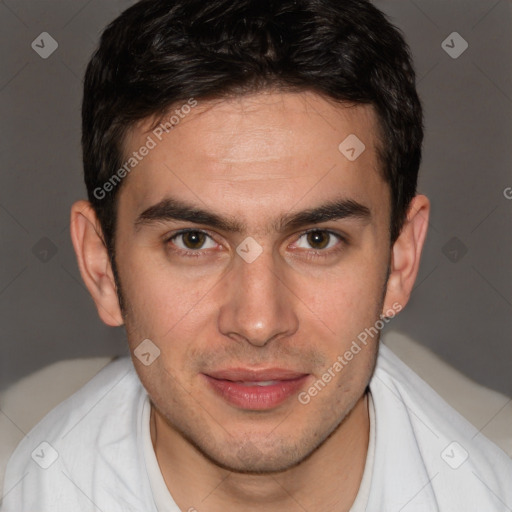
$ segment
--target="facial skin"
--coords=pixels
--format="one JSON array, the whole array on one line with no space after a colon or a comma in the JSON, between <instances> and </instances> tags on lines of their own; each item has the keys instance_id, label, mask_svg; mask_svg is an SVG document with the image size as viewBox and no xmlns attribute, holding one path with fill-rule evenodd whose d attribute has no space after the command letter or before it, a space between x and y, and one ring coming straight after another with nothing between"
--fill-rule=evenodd
<instances>
[{"instance_id":1,"label":"facial skin","mask_svg":"<svg viewBox=\"0 0 512 512\"><path fill-rule=\"evenodd\" d=\"M265 410L244 409L230 404L210 387L204 375L229 368L280 368L308 374L300 391L307 390L350 346L360 332L375 324L381 314L407 302L416 276L427 225L429 202L424 196L415 196L402 234L391 248L389 237L391 191L381 175L375 147L379 143L375 113L370 106L340 106L311 93L268 92L245 97L201 104L160 141L127 177L119 196L116 239L116 260L126 311L124 317L120 311L112 272L97 220L88 202L78 201L72 208L72 235L81 273L97 305L100 317L109 325L125 324L131 352L147 337L160 349L160 356L148 367L133 356L134 366L153 403L151 433L160 468L172 496L183 511L193 507L200 511L241 510L349 510L358 491L367 452L369 427L366 387L373 373L378 343L375 338L306 405L300 404L296 393L279 405ZM156 206L167 198L216 215L238 225L239 231L186 220L154 219ZM351 201L363 207L345 217L290 227L279 219L339 201ZM127 155L145 143L153 119L135 125L124 142ZM367 148L355 161L349 161L337 147L350 134L356 134ZM249 264L235 251L250 236L262 247L262 253ZM183 229L199 230L202 234L172 237Z\"/></svg>"}]
</instances>

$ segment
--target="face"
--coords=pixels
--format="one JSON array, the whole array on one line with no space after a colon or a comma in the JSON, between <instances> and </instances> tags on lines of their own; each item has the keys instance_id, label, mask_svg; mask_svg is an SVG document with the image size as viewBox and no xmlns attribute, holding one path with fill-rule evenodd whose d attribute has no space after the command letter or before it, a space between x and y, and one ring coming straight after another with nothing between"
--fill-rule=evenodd
<instances>
[{"instance_id":1,"label":"face","mask_svg":"<svg viewBox=\"0 0 512 512\"><path fill-rule=\"evenodd\" d=\"M376 149L378 138L375 115L370 106L342 106L333 104L312 93L265 93L229 100L200 104L160 141L150 130L150 120L135 127L124 141L127 156L146 143L149 134L156 144L125 180L119 196L116 239L116 262L126 310L124 318L132 354L146 338L161 352L148 367L133 356L135 367L162 420L211 460L234 471L279 471L296 465L316 450L335 430L363 395L374 366L378 339L373 339L340 371L332 372L330 381L305 404L299 398L346 352L364 329L374 325L381 315L390 255L390 194L381 174ZM366 146L359 158L349 160L337 147L352 133Z\"/></svg>"}]
</instances>

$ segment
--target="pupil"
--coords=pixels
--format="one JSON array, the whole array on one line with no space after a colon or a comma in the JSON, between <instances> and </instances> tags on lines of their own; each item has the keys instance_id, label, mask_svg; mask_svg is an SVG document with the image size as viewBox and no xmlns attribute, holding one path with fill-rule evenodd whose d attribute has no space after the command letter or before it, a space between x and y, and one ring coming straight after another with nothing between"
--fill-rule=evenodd
<instances>
[{"instance_id":1,"label":"pupil","mask_svg":"<svg viewBox=\"0 0 512 512\"><path fill-rule=\"evenodd\" d=\"M187 247L191 249L199 248L203 245L205 236L203 233L197 232L189 232L184 234L184 242Z\"/></svg>"},{"instance_id":2,"label":"pupil","mask_svg":"<svg viewBox=\"0 0 512 512\"><path fill-rule=\"evenodd\" d=\"M327 246L328 242L328 237L326 233L319 231L315 231L308 233L308 243L312 246L321 249Z\"/></svg>"}]
</instances>

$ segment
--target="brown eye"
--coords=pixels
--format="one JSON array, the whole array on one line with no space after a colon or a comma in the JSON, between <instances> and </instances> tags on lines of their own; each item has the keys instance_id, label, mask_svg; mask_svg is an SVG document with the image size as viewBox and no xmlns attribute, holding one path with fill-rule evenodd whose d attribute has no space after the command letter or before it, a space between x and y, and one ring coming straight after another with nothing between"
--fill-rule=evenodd
<instances>
[{"instance_id":1,"label":"brown eye","mask_svg":"<svg viewBox=\"0 0 512 512\"><path fill-rule=\"evenodd\" d=\"M206 238L204 233L199 232L195 231L191 231L181 235L184 245L189 249L200 249L204 243Z\"/></svg>"},{"instance_id":2,"label":"brown eye","mask_svg":"<svg viewBox=\"0 0 512 512\"><path fill-rule=\"evenodd\" d=\"M189 230L187 231L182 231L172 236L168 241L183 251L198 251L204 249L213 249L216 245L211 236L204 232L196 230Z\"/></svg>"},{"instance_id":3,"label":"brown eye","mask_svg":"<svg viewBox=\"0 0 512 512\"><path fill-rule=\"evenodd\" d=\"M307 241L310 246L314 249L324 249L328 244L332 235L327 232L323 231L312 231L307 234Z\"/></svg>"},{"instance_id":4,"label":"brown eye","mask_svg":"<svg viewBox=\"0 0 512 512\"><path fill-rule=\"evenodd\" d=\"M344 240L342 236L328 230L316 229L304 233L300 236L295 244L294 244L296 248L325 253L329 253L336 249L337 245L339 248L343 244Z\"/></svg>"}]
</instances>

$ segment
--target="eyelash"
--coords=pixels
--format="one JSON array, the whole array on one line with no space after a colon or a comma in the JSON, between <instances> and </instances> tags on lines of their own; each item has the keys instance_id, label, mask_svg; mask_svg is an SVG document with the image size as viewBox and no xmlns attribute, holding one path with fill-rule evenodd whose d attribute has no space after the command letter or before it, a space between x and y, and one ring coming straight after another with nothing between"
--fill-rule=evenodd
<instances>
[{"instance_id":1,"label":"eyelash","mask_svg":"<svg viewBox=\"0 0 512 512\"><path fill-rule=\"evenodd\" d=\"M348 240L340 234L327 229L313 228L300 233L297 239L298 240L309 233L314 232L318 232L325 233L338 239L339 243L333 248L325 250L314 250L314 249L307 251L305 256L307 260L312 260L320 258L326 258L338 253L343 250L343 246L348 244ZM200 229L188 228L177 231L164 239L166 246L176 238L187 233L194 232L201 233L214 240L214 238L206 231ZM201 257L208 256L203 249L192 250L174 249L173 247L172 251L184 257Z\"/></svg>"},{"instance_id":2,"label":"eyelash","mask_svg":"<svg viewBox=\"0 0 512 512\"><path fill-rule=\"evenodd\" d=\"M314 232L318 232L325 233L337 239L338 243L333 247L329 249L321 250L316 250L312 249L307 251L305 256L308 261L317 259L322 258L327 258L339 253L344 249L344 246L348 245L348 241L345 237L340 234L333 231L327 229L323 229L313 228L303 232L299 235L298 240L309 233Z\"/></svg>"},{"instance_id":3,"label":"eyelash","mask_svg":"<svg viewBox=\"0 0 512 512\"><path fill-rule=\"evenodd\" d=\"M213 240L213 237L207 232L203 230L191 228L183 229L176 232L165 238L164 242L167 246L172 241L179 236L187 233L194 232L201 233L209 237ZM200 249L196 250L190 250L176 249L172 248L171 250L181 256L190 257L196 257L208 256L203 252L205 251Z\"/></svg>"}]
</instances>

